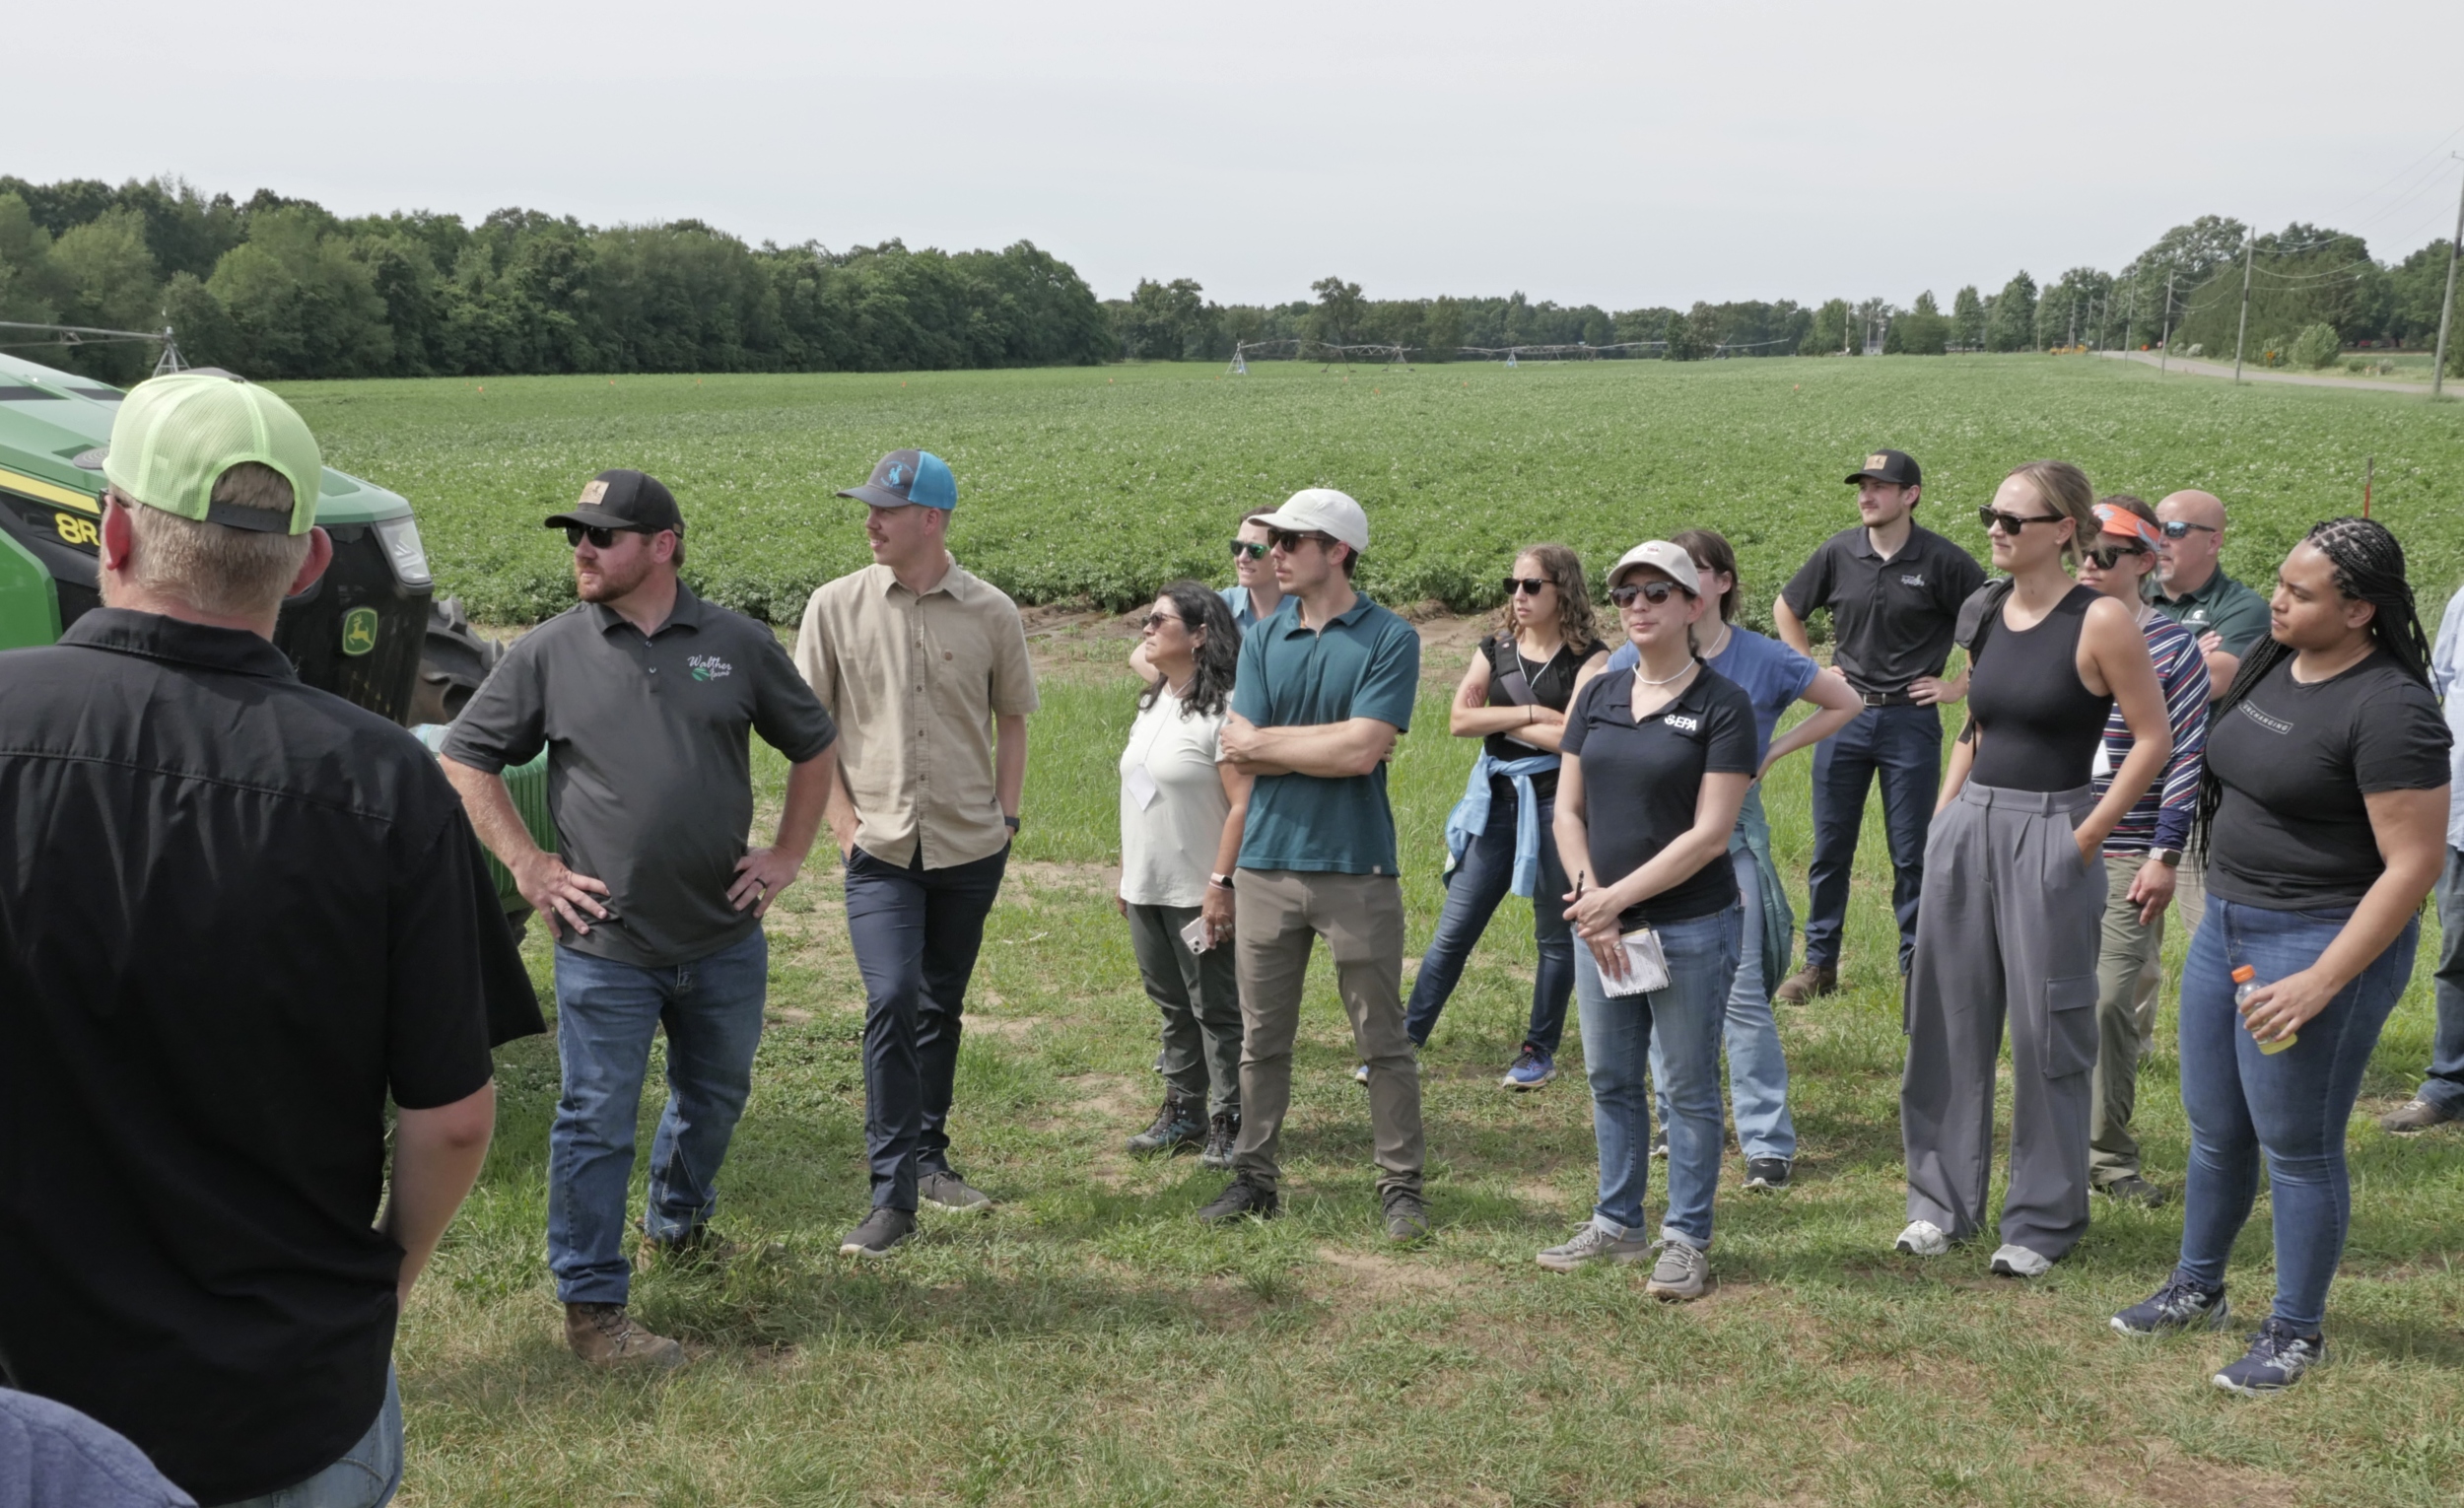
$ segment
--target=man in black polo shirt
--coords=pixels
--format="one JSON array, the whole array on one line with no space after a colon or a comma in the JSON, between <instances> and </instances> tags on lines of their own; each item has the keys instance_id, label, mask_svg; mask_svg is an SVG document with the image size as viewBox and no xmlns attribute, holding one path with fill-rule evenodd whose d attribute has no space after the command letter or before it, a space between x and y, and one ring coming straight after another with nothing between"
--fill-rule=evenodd
<instances>
[{"instance_id":1,"label":"man in black polo shirt","mask_svg":"<svg viewBox=\"0 0 2464 1508\"><path fill-rule=\"evenodd\" d=\"M653 1032L665 1026L669 1094L652 1145L642 1255L722 1259L728 1248L709 1232L719 1171L748 1097L766 997L767 946L759 919L801 869L833 783L835 727L768 626L702 601L678 580L685 522L668 488L638 470L601 471L574 509L546 520L570 538L580 603L517 641L447 731L442 761L484 839L554 935L562 1094L550 1135L548 1245L571 1348L592 1364L678 1364L682 1347L632 1323L624 1228L639 1107ZM775 844L748 851L753 809L747 730L755 731L792 762ZM501 774L546 748L549 804L561 852L542 851L519 816Z\"/></svg>"},{"instance_id":2,"label":"man in black polo shirt","mask_svg":"<svg viewBox=\"0 0 2464 1508\"><path fill-rule=\"evenodd\" d=\"M140 383L115 416L100 528L102 598L53 646L0 654L0 1382L70 1405L126 1436L197 1500L382 1504L400 1478L403 1436L388 1363L398 1309L480 1168L493 1124L490 1045L542 1028L536 1004L459 801L417 741L383 719L302 683L270 641L282 597L315 583L332 551L312 517L322 473L316 444L295 412L268 392L224 377L186 373ZM398 1108L384 1212L388 1096Z\"/></svg>"},{"instance_id":3,"label":"man in black polo shirt","mask_svg":"<svg viewBox=\"0 0 2464 1508\"><path fill-rule=\"evenodd\" d=\"M1880 449L1846 480L1857 486L1861 524L1830 537L1787 584L1773 608L1779 637L1802 653L1813 653L1805 623L1819 609L1831 612L1835 665L1863 698L1867 710L1814 751L1813 805L1815 828L1804 968L1781 985L1775 998L1793 1004L1834 992L1853 862L1869 789L1879 772L1894 877L1893 904L1900 932L1899 969L1904 976L1912 953L1926 841L1939 788L1942 735L1938 707L1963 699L1966 680L1944 680L1959 604L1985 582L1982 570L1965 551L1912 521L1921 494L1921 471L1911 456Z\"/></svg>"}]
</instances>

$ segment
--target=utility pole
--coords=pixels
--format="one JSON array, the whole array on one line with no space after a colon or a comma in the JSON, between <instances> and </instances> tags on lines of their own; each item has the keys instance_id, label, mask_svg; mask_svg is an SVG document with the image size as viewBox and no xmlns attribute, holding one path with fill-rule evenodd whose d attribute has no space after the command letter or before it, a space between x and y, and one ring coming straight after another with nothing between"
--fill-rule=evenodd
<instances>
[{"instance_id":1,"label":"utility pole","mask_svg":"<svg viewBox=\"0 0 2464 1508\"><path fill-rule=\"evenodd\" d=\"M2241 379L2246 332L2251 274L2255 252L2255 228L2248 233L2245 255L2245 275L2241 298L2239 324L2237 333L2234 380L2238 383Z\"/></svg>"},{"instance_id":2,"label":"utility pole","mask_svg":"<svg viewBox=\"0 0 2464 1508\"><path fill-rule=\"evenodd\" d=\"M2159 373L2166 371L2169 360L2169 332L2172 309L2175 271L2168 265L2162 328L2159 344Z\"/></svg>"},{"instance_id":3,"label":"utility pole","mask_svg":"<svg viewBox=\"0 0 2464 1508\"><path fill-rule=\"evenodd\" d=\"M2450 246L2450 260L2445 287L2445 301L2442 306L2439 333L2433 365L2431 396L2434 400L2441 395L2445 361L2449 350L2450 328L2456 298L2458 255L2464 252L2464 190L2460 190L2457 230ZM2450 154L2458 160L2464 162L2464 154Z\"/></svg>"},{"instance_id":4,"label":"utility pole","mask_svg":"<svg viewBox=\"0 0 2464 1508\"><path fill-rule=\"evenodd\" d=\"M2123 352L2128 353L2131 349L2131 336L2135 320L2136 299L2136 269L2132 271L2130 299L2127 308L2122 344Z\"/></svg>"}]
</instances>

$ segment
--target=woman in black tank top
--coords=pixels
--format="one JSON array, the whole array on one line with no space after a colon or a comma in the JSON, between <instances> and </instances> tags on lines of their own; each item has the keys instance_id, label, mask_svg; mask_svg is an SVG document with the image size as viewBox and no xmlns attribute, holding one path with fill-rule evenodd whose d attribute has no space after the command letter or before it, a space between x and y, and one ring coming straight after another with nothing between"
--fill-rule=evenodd
<instances>
[{"instance_id":1,"label":"woman in black tank top","mask_svg":"<svg viewBox=\"0 0 2464 1508\"><path fill-rule=\"evenodd\" d=\"M2142 633L2123 604L2073 583L2064 567L2096 532L2093 488L2075 465L2041 460L2013 470L1981 514L1995 565L2011 577L1980 589L1961 612L1960 633L1971 659L1970 720L1951 759L1929 842L1905 1009L1909 1046L1901 1098L1910 1219L1898 1250L1929 1257L1980 1230L1991 1170L1996 1062L2007 1015L2013 1044L2015 1086L2010 1178L1993 1270L2011 1276L2038 1276L2074 1245L2088 1224L2089 1076L2096 1055L2096 968L2107 888L2096 856L2105 837L2162 770L2172 745L2162 693ZM2135 743L2101 802L2090 786L2095 751L2117 701Z\"/></svg>"}]
</instances>

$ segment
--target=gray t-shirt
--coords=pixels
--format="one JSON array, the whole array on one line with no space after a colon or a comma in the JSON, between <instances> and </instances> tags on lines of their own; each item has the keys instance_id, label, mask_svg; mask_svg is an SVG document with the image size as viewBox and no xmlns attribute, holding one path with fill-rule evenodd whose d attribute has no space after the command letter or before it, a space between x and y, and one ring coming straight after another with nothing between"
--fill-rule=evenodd
<instances>
[{"instance_id":1,"label":"gray t-shirt","mask_svg":"<svg viewBox=\"0 0 2464 1508\"><path fill-rule=\"evenodd\" d=\"M645 967L670 967L715 953L743 938L756 924L751 910L735 911L725 899L753 818L747 728L796 763L817 757L837 739L837 728L768 626L700 600L681 585L669 620L648 638L611 608L581 603L518 640L450 726L444 755L477 769L496 773L548 749L548 797L566 864L608 885L612 919L566 942L584 954Z\"/></svg>"}]
</instances>

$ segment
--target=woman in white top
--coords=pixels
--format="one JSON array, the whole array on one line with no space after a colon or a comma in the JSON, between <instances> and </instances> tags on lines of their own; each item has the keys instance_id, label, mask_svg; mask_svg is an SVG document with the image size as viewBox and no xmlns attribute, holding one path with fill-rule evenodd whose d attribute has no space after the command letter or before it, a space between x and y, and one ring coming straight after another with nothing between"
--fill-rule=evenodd
<instances>
[{"instance_id":1,"label":"woman in white top","mask_svg":"<svg viewBox=\"0 0 2464 1508\"><path fill-rule=\"evenodd\" d=\"M1153 1123L1128 1143L1132 1152L1169 1151L1203 1140L1202 1164L1227 1169L1240 1127L1239 1072L1244 1031L1232 957L1233 896L1230 880L1242 835L1252 782L1220 757L1220 735L1236 671L1241 632L1222 596L1196 581L1167 583L1144 620L1141 651L1157 677L1144 690L1120 766L1123 877L1116 905L1130 923L1132 943L1146 990L1161 1011L1165 1099Z\"/></svg>"}]
</instances>

